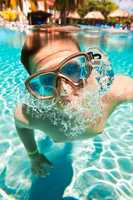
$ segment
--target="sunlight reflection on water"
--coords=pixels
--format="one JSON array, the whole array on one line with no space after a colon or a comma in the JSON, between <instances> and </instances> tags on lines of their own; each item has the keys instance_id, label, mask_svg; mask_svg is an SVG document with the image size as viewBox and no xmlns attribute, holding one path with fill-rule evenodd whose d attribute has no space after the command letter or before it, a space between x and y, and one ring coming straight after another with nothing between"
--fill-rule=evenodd
<instances>
[{"instance_id":1,"label":"sunlight reflection on water","mask_svg":"<svg viewBox=\"0 0 133 200\"><path fill-rule=\"evenodd\" d=\"M74 174L71 182L64 192L64 196L73 196L82 200L91 200L95 198L97 200L116 200L133 200L133 178L132 174L133 172L133 149L132 140L133 126L132 128L133 104L131 103L124 103L119 106L111 116L107 123L103 134L95 138L80 142L73 143L73 149L70 155L74 163L72 163ZM14 124L13 115L13 109L17 101L16 95L18 89L23 91L24 85L24 80L27 78L27 74L24 70L20 62L20 48L22 47L24 40L24 36L15 32L4 30L0 30L0 42L1 46L0 51L0 106L1 113L0 118L0 160L1 158L0 167L0 194L4 196L12 195L19 199L28 200L29 190L31 186L31 175L29 169L29 164L27 156L22 144L17 136ZM92 46L98 46L108 53L113 65L113 68L116 74L120 73L132 76L133 74L132 61L133 45L131 45L132 41L132 37L121 37L100 36L99 39L91 38L83 33L78 35L78 39L80 43L82 50ZM63 150L63 145L51 143L50 147L47 150L46 154L52 157L53 153ZM38 141L47 137L40 132L38 132ZM102 194L100 190L104 191Z\"/></svg>"}]
</instances>

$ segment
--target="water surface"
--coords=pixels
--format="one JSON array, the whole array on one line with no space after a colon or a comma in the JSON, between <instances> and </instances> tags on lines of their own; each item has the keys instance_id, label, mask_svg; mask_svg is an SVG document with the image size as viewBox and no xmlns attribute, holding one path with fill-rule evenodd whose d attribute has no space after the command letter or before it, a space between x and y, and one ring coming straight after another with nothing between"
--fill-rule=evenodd
<instances>
[{"instance_id":1,"label":"water surface","mask_svg":"<svg viewBox=\"0 0 133 200\"><path fill-rule=\"evenodd\" d=\"M0 185L0 200L10 199L9 196L21 200L45 200L72 200L76 199L85 200L132 200L133 198L133 140L133 103L129 102L126 102L118 106L107 122L104 132L99 136L85 141L65 144L55 144L45 135L39 131L36 135L40 150L45 153L54 164L54 169L51 175L46 178L39 178L31 177L28 158L22 144L17 136L14 124L13 114L13 110L18 99L18 92L24 90L24 81L28 76L21 63L20 62L20 54L22 46L24 42L25 36L21 33L14 32L1 28L0 31L0 113ZM75 33L75 37L77 37L82 51L86 50L90 47L100 47L107 53L111 61L115 74L121 74L133 77L133 33L123 34L115 34L93 31L89 31L85 33L82 30L79 34Z\"/></svg>"}]
</instances>

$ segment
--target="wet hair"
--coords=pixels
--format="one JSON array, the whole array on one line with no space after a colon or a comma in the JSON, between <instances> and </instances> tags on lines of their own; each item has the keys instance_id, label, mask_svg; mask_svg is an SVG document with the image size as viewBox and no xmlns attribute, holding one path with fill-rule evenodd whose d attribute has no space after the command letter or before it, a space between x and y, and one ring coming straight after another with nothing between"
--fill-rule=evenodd
<instances>
[{"instance_id":1,"label":"wet hair","mask_svg":"<svg viewBox=\"0 0 133 200\"><path fill-rule=\"evenodd\" d=\"M31 32L27 37L21 52L21 61L24 66L29 74L31 74L31 70L29 69L33 66L30 66L31 60L34 55L40 50L50 43L51 41L58 40L70 40L76 45L78 50L80 50L80 47L77 41L73 36L71 32L62 31L58 30L50 31L38 29L32 31Z\"/></svg>"}]
</instances>

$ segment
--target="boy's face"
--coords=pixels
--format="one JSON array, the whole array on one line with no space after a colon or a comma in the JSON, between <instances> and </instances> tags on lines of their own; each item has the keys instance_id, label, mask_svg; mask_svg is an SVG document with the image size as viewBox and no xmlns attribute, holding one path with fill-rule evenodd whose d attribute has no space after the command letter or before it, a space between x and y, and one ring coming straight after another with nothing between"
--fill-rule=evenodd
<instances>
[{"instance_id":1,"label":"boy's face","mask_svg":"<svg viewBox=\"0 0 133 200\"><path fill-rule=\"evenodd\" d=\"M46 110L46 116L51 120L54 116L54 120L52 123L56 122L60 124L64 124L64 117L60 118L62 112L62 116L66 116L69 120L67 121L71 123L71 116L73 116L75 121L78 124L73 126L77 127L77 130L80 131L79 126L79 125L92 123L95 122L95 118L98 116L99 117L101 112L101 108L98 94L99 94L99 90L98 85L96 81L95 76L92 69L90 76L86 79L84 86L83 84L84 87L77 87L71 86L67 80L67 83L64 79L60 79L60 91L57 96L56 95L53 102L57 102L53 104L50 102L52 101L40 100L36 102L38 103L33 104L33 106L37 106L37 108L43 115ZM33 74L40 71L41 70L47 69L49 72L53 70L54 72L55 67L66 58L74 53L80 52L76 44L71 40L66 39L68 41L64 41L60 40L52 42L48 45L38 51L32 58L32 74ZM30 106L32 106L32 102L30 99ZM52 105L49 107L46 105ZM47 108L48 110L50 112L47 112ZM67 126L69 127L68 123ZM54 115L53 114L54 111Z\"/></svg>"},{"instance_id":2,"label":"boy's face","mask_svg":"<svg viewBox=\"0 0 133 200\"><path fill-rule=\"evenodd\" d=\"M39 50L32 58L32 62L31 69L32 74L33 74L42 70L46 69L50 71L54 70L58 64L68 57L75 53L79 52L79 50L77 46L74 42L74 41L68 39L66 40L55 40L48 43L50 44ZM59 92L60 97L62 100L62 104L65 104L74 101L75 97L77 99L78 96L82 96L83 88L82 88L71 86L68 81L67 83L65 80L61 79L60 84L60 94ZM84 86L84 87L91 88L97 88L97 84L92 72L92 74L87 78L85 85Z\"/></svg>"}]
</instances>

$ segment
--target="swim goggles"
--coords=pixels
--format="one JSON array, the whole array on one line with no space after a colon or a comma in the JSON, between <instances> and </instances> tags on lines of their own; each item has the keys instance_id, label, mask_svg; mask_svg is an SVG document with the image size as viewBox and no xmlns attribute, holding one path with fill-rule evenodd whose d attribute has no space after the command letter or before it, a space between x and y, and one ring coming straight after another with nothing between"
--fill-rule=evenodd
<instances>
[{"instance_id":1,"label":"swim goggles","mask_svg":"<svg viewBox=\"0 0 133 200\"><path fill-rule=\"evenodd\" d=\"M40 99L50 99L56 96L56 95L60 95L60 82L62 79L69 83L73 88L78 87L78 88L83 87L83 84L87 79L90 75L92 70L91 60L93 56L91 53L81 52L73 54L65 59L60 63L56 66L54 70L46 69L43 70L36 73L32 75L26 80L25 84L27 89L35 98Z\"/></svg>"},{"instance_id":2,"label":"swim goggles","mask_svg":"<svg viewBox=\"0 0 133 200\"><path fill-rule=\"evenodd\" d=\"M111 66L107 56L101 49L95 48L89 48L87 52L81 52L73 54L65 59L54 68L54 70L50 69L45 69L32 75L26 80L25 84L27 89L30 93L31 94L38 99L50 99L56 96L60 95L61 89L61 85L60 83L62 79L69 83L75 90L75 87L79 88L83 87L83 86L87 79L90 75L92 71L92 68L95 75L95 77L99 85L99 93L102 95L108 91L114 79L114 73Z\"/></svg>"}]
</instances>

